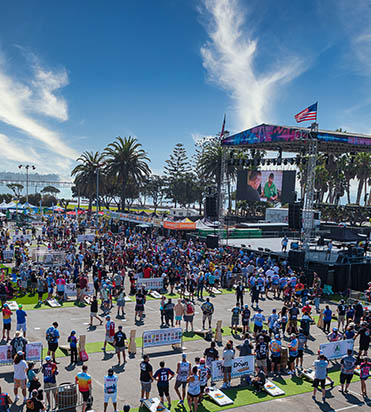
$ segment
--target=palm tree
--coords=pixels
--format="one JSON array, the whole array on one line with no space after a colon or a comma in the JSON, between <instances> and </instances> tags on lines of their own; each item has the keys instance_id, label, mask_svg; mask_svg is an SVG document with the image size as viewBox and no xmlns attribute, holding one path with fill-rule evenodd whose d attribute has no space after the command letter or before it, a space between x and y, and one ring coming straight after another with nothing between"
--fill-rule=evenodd
<instances>
[{"instance_id":1,"label":"palm tree","mask_svg":"<svg viewBox=\"0 0 371 412\"><path fill-rule=\"evenodd\" d=\"M359 181L358 186L357 193L356 204L360 204L361 197L363 188L367 186L367 181L371 173L371 153L365 152L361 152L356 155L355 159L356 169L356 176Z\"/></svg>"},{"instance_id":2,"label":"palm tree","mask_svg":"<svg viewBox=\"0 0 371 412\"><path fill-rule=\"evenodd\" d=\"M107 146L104 152L106 156L106 170L109 175L116 176L121 189L121 209L124 211L126 199L128 195L128 182L129 180L135 184L139 184L150 175L150 170L147 163L151 160L146 156L146 152L142 149L142 145L136 139L129 136L123 138L117 137L115 141Z\"/></svg>"},{"instance_id":3,"label":"palm tree","mask_svg":"<svg viewBox=\"0 0 371 412\"><path fill-rule=\"evenodd\" d=\"M76 160L81 163L77 165L71 172L71 176L75 176L74 182L76 187L76 190L80 195L89 199L89 210L91 211L93 199L96 194L96 190L97 170L102 163L104 159L104 154L97 152L90 152L86 151Z\"/></svg>"}]
</instances>

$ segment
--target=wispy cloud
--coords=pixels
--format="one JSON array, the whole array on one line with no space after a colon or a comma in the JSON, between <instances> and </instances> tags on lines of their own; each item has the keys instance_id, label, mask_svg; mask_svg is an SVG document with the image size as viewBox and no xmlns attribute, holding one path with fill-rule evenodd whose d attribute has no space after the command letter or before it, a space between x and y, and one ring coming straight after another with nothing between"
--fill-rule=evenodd
<instances>
[{"instance_id":1,"label":"wispy cloud","mask_svg":"<svg viewBox=\"0 0 371 412\"><path fill-rule=\"evenodd\" d=\"M192 138L195 144L201 141L201 140L208 139L212 140L211 139L215 138L215 136L202 134L198 132L193 132L195 133L191 133Z\"/></svg>"},{"instance_id":2,"label":"wispy cloud","mask_svg":"<svg viewBox=\"0 0 371 412\"><path fill-rule=\"evenodd\" d=\"M244 30L244 26L246 22L245 12L237 0L203 0L209 20L207 27L207 32L210 39L201 49L203 64L207 71L210 79L229 93L233 101L234 110L237 116L239 128L246 128L268 119L269 109L279 85L290 81L300 74L302 70L301 60L297 57L286 56L283 64L275 63L275 71L255 66L258 49L258 40Z\"/></svg>"},{"instance_id":3,"label":"wispy cloud","mask_svg":"<svg viewBox=\"0 0 371 412\"><path fill-rule=\"evenodd\" d=\"M68 84L68 77L65 71L54 72L50 70L43 69L39 63L31 65L32 75L25 81L21 81L9 73L6 68L6 60L3 55L0 59L0 121L8 125L13 127L35 141L41 142L45 148L54 154L69 159L75 160L79 154L65 142L62 137L56 129L46 125L39 120L39 115L42 115L64 121L68 119L67 105L64 99L56 95L55 92L62 87Z\"/></svg>"}]
</instances>

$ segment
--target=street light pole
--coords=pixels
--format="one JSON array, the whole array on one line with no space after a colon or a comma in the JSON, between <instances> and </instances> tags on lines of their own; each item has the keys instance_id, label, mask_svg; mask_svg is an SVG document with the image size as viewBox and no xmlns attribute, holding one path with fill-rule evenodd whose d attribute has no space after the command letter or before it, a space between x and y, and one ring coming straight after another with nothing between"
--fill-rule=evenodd
<instances>
[{"instance_id":1,"label":"street light pole","mask_svg":"<svg viewBox=\"0 0 371 412\"><path fill-rule=\"evenodd\" d=\"M28 203L29 185L29 169L30 167L34 170L37 168L33 165L24 165L20 164L22 165L17 166L21 169L23 166L26 170L26 203Z\"/></svg>"},{"instance_id":2,"label":"street light pole","mask_svg":"<svg viewBox=\"0 0 371 412\"><path fill-rule=\"evenodd\" d=\"M97 172L96 189L96 227L98 230L99 214L98 216L99 206L99 166L101 165L97 165Z\"/></svg>"}]
</instances>

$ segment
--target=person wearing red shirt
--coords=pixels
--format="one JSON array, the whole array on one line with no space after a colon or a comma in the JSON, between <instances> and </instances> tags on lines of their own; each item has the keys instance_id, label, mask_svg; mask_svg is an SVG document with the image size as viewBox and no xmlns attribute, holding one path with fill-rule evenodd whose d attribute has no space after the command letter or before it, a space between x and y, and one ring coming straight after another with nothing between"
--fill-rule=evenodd
<instances>
[{"instance_id":1,"label":"person wearing red shirt","mask_svg":"<svg viewBox=\"0 0 371 412\"><path fill-rule=\"evenodd\" d=\"M149 278L151 277L152 269L151 270L150 266L148 266L144 269L143 273L143 277L145 278Z\"/></svg>"},{"instance_id":2,"label":"person wearing red shirt","mask_svg":"<svg viewBox=\"0 0 371 412\"><path fill-rule=\"evenodd\" d=\"M311 306L308 304L306 304L302 309L302 313L305 314L310 315L312 310Z\"/></svg>"},{"instance_id":3,"label":"person wearing red shirt","mask_svg":"<svg viewBox=\"0 0 371 412\"><path fill-rule=\"evenodd\" d=\"M11 320L12 312L9 308L7 304L4 304L2 311L3 317L3 335L2 339L5 340L5 330L7 333L7 341L10 340Z\"/></svg>"}]
</instances>

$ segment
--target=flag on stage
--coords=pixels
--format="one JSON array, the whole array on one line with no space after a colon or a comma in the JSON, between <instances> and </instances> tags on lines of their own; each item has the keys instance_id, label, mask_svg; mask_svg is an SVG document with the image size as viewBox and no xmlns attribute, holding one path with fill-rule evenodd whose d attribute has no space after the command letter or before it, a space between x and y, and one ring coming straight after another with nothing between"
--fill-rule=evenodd
<instances>
[{"instance_id":1,"label":"flag on stage","mask_svg":"<svg viewBox=\"0 0 371 412\"><path fill-rule=\"evenodd\" d=\"M301 122L311 120L317 121L317 108L318 102L316 102L316 103L308 107L297 114L296 113L295 118L298 123Z\"/></svg>"},{"instance_id":2,"label":"flag on stage","mask_svg":"<svg viewBox=\"0 0 371 412\"><path fill-rule=\"evenodd\" d=\"M224 135L225 127L226 116L224 113L224 118L222 126L222 128L220 136L222 139Z\"/></svg>"}]
</instances>

